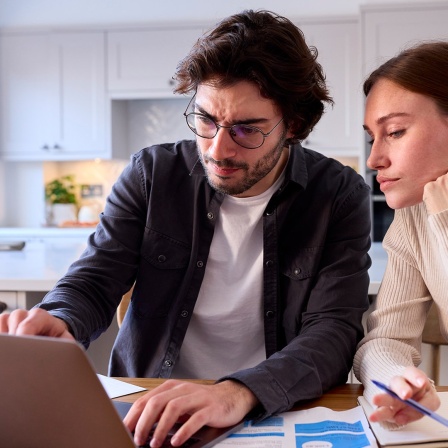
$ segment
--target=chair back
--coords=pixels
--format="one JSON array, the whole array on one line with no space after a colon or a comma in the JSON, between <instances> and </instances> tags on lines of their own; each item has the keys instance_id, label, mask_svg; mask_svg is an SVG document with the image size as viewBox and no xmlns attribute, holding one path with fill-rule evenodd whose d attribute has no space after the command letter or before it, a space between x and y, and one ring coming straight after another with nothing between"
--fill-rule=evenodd
<instances>
[{"instance_id":1,"label":"chair back","mask_svg":"<svg viewBox=\"0 0 448 448\"><path fill-rule=\"evenodd\" d=\"M440 329L440 323L438 310L437 306L433 303L428 314L422 334L422 342L431 345L431 354L432 358L431 369L432 370L431 375L435 385L440 385L440 345L448 345L448 340L443 335Z\"/></svg>"},{"instance_id":2,"label":"chair back","mask_svg":"<svg viewBox=\"0 0 448 448\"><path fill-rule=\"evenodd\" d=\"M426 320L422 335L422 342L433 345L448 345L448 340L445 338L440 329L440 323L438 309L434 303L431 307Z\"/></svg>"},{"instance_id":3,"label":"chair back","mask_svg":"<svg viewBox=\"0 0 448 448\"><path fill-rule=\"evenodd\" d=\"M120 303L117 308L117 314L116 312L118 327L119 325L120 328L128 308L131 298L134 286L132 286L132 287L128 292L124 294Z\"/></svg>"}]
</instances>

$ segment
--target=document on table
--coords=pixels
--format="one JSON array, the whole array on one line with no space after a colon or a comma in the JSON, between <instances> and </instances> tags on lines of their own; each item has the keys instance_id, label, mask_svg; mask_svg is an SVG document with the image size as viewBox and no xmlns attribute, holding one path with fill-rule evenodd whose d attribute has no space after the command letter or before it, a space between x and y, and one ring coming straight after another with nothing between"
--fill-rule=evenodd
<instances>
[{"instance_id":1,"label":"document on table","mask_svg":"<svg viewBox=\"0 0 448 448\"><path fill-rule=\"evenodd\" d=\"M109 377L97 373L97 375L110 399L143 391L147 390L146 389L132 384Z\"/></svg>"},{"instance_id":2,"label":"document on table","mask_svg":"<svg viewBox=\"0 0 448 448\"><path fill-rule=\"evenodd\" d=\"M323 407L317 407L306 410L286 412L266 419L256 424L246 423L243 429L231 435L226 439L215 446L217 448L231 447L260 448L345 448L349 447L353 448L378 447L361 406L345 411L336 411Z\"/></svg>"},{"instance_id":3,"label":"document on table","mask_svg":"<svg viewBox=\"0 0 448 448\"><path fill-rule=\"evenodd\" d=\"M448 427L426 416L401 428L392 430L388 430L378 423L370 423L371 427L381 447L435 447L439 448L444 447L448 447ZM448 419L448 392L439 392L441 404L437 412L444 417ZM370 415L373 409L364 397L360 396L358 401L364 409L366 416Z\"/></svg>"}]
</instances>

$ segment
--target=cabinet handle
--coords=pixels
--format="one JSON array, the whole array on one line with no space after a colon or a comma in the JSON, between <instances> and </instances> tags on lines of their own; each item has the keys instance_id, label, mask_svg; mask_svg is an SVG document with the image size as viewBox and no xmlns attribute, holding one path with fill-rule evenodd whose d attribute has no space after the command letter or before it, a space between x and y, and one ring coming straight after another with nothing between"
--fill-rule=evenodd
<instances>
[{"instance_id":1,"label":"cabinet handle","mask_svg":"<svg viewBox=\"0 0 448 448\"><path fill-rule=\"evenodd\" d=\"M53 149L56 150L60 150L63 148L58 144L57 143L53 145Z\"/></svg>"},{"instance_id":2,"label":"cabinet handle","mask_svg":"<svg viewBox=\"0 0 448 448\"><path fill-rule=\"evenodd\" d=\"M174 86L175 85L175 81L173 79L169 79L168 83L170 87L171 86Z\"/></svg>"},{"instance_id":3,"label":"cabinet handle","mask_svg":"<svg viewBox=\"0 0 448 448\"><path fill-rule=\"evenodd\" d=\"M48 151L50 149L49 145L46 144L42 146L41 149L45 151Z\"/></svg>"}]
</instances>

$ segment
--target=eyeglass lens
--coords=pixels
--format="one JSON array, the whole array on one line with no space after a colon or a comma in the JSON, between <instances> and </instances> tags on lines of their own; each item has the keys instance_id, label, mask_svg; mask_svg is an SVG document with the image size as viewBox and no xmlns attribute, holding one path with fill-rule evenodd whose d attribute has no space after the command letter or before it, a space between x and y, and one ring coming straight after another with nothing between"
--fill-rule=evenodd
<instances>
[{"instance_id":1,"label":"eyeglass lens","mask_svg":"<svg viewBox=\"0 0 448 448\"><path fill-rule=\"evenodd\" d=\"M262 145L264 141L264 136L262 132L253 126L241 124L237 124L230 127L225 127L229 129L231 137L238 144L249 149L254 149ZM225 126L219 126L211 119L201 114L193 113L186 115L187 123L191 130L201 137L209 139L214 138L218 131L219 127L223 127Z\"/></svg>"}]
</instances>

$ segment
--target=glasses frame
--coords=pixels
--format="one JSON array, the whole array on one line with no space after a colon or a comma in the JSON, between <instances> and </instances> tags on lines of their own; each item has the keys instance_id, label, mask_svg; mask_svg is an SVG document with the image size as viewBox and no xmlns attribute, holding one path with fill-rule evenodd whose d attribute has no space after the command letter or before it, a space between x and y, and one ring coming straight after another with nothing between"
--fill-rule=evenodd
<instances>
[{"instance_id":1,"label":"glasses frame","mask_svg":"<svg viewBox=\"0 0 448 448\"><path fill-rule=\"evenodd\" d=\"M264 144L266 137L270 136L271 134L276 128L284 119L284 116L280 120L269 132L265 133L262 130L255 126L249 125L239 124L237 123L233 125L229 126L225 126L217 124L213 119L206 115L198 112L193 112L187 113L188 109L189 109L192 102L195 97L195 94L189 102L183 114L186 120L187 125L192 132L196 135L202 138L209 139L213 139L218 133L220 129L229 129L229 134L233 141L243 148L248 149L255 149L259 148ZM257 131L263 136L263 140L260 145L251 147L245 146L234 139L234 134L233 136L232 129L236 126L245 126L249 128L253 129ZM198 116L203 117L211 121L216 126L216 130L215 134L211 137L206 137L199 134L191 127L188 121L188 116Z\"/></svg>"}]
</instances>

